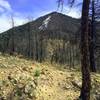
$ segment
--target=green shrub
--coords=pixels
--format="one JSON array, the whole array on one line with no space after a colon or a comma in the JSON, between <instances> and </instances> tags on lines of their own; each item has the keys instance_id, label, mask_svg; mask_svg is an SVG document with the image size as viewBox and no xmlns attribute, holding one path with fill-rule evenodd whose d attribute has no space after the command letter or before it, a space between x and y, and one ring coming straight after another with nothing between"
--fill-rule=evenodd
<instances>
[{"instance_id":1,"label":"green shrub","mask_svg":"<svg viewBox=\"0 0 100 100\"><path fill-rule=\"evenodd\" d=\"M41 73L40 70L41 69L36 69L34 72L34 76L37 77L39 77Z\"/></svg>"}]
</instances>

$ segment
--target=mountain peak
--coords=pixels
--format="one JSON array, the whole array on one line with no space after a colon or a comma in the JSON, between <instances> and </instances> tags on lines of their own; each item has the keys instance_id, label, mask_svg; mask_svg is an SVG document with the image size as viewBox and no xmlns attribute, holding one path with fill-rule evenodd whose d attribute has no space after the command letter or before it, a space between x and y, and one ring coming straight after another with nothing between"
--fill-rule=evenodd
<instances>
[{"instance_id":1,"label":"mountain peak","mask_svg":"<svg viewBox=\"0 0 100 100\"><path fill-rule=\"evenodd\" d=\"M64 14L59 12L53 11L55 12L52 12L46 15L63 15L68 16Z\"/></svg>"},{"instance_id":2,"label":"mountain peak","mask_svg":"<svg viewBox=\"0 0 100 100\"><path fill-rule=\"evenodd\" d=\"M64 14L56 11L49 13L49 15L63 15L68 16Z\"/></svg>"},{"instance_id":3,"label":"mountain peak","mask_svg":"<svg viewBox=\"0 0 100 100\"><path fill-rule=\"evenodd\" d=\"M57 12L52 12L48 14L39 18L36 20L37 24L37 28L34 29L45 30L66 30L66 27L68 27L67 31L68 30L70 29L70 25L74 27L78 26L76 25L78 22L78 20L73 18L61 13ZM73 24L74 23L76 24Z\"/></svg>"}]
</instances>

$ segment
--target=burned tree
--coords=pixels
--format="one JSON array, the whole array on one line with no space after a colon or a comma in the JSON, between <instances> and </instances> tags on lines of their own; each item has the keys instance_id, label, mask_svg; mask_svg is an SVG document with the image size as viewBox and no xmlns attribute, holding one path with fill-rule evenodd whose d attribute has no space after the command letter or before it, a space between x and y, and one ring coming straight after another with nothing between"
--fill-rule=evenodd
<instances>
[{"instance_id":1,"label":"burned tree","mask_svg":"<svg viewBox=\"0 0 100 100\"><path fill-rule=\"evenodd\" d=\"M82 100L90 100L90 94L91 84L90 71L89 62L88 64L89 60L89 52L88 37L88 32L89 34L88 27L88 22L89 16L88 18L89 12L89 8L90 0L83 0L82 7L82 11L81 26L81 67L82 71L81 69L82 73L82 85L80 97ZM76 0L71 0L71 2L70 3L72 7L73 5L75 1ZM59 0L59 2L64 2L61 0Z\"/></svg>"},{"instance_id":2,"label":"burned tree","mask_svg":"<svg viewBox=\"0 0 100 100\"><path fill-rule=\"evenodd\" d=\"M14 54L15 50L15 38L14 34L15 28L14 18L12 14L11 16L11 24L12 28L10 37L11 41L10 53L11 55Z\"/></svg>"}]
</instances>

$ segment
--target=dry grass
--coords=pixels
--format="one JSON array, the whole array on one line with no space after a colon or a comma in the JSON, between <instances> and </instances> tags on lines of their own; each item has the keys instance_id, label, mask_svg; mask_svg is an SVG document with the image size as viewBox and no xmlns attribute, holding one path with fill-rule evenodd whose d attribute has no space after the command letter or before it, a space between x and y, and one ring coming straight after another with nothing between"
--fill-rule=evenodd
<instances>
[{"instance_id":1,"label":"dry grass","mask_svg":"<svg viewBox=\"0 0 100 100\"><path fill-rule=\"evenodd\" d=\"M1 96L0 100L3 98L3 99L10 100L49 100L75 100L79 97L81 84L81 74L79 71L64 69L60 69L56 67L60 65L52 65L48 63L42 63L42 64L21 58L11 56L7 55L3 56L5 55L0 54L0 98ZM90 100L96 100L96 94L100 94L100 74L96 74L92 73L92 84L93 90L92 88L91 95L92 99ZM39 74L38 77L33 74L35 73L36 75L36 71L40 73ZM60 67L64 68L61 66L60 66Z\"/></svg>"}]
</instances>

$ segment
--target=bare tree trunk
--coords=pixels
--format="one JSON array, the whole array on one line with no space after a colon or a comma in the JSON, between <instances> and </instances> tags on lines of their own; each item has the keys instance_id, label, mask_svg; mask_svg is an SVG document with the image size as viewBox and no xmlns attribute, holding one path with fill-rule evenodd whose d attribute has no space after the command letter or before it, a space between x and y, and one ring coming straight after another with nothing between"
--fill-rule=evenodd
<instances>
[{"instance_id":1,"label":"bare tree trunk","mask_svg":"<svg viewBox=\"0 0 100 100\"><path fill-rule=\"evenodd\" d=\"M88 38L88 18L89 8L90 0L83 0L82 12L82 16L81 27L82 28L81 31L81 59L82 73L82 86L80 98L83 100L90 100L90 96L91 82L90 74L89 61L89 55L88 57L89 53Z\"/></svg>"},{"instance_id":2,"label":"bare tree trunk","mask_svg":"<svg viewBox=\"0 0 100 100\"><path fill-rule=\"evenodd\" d=\"M72 65L74 69L74 60L75 62L74 55L75 55L74 52L75 49L73 44L72 47Z\"/></svg>"},{"instance_id":3,"label":"bare tree trunk","mask_svg":"<svg viewBox=\"0 0 100 100\"><path fill-rule=\"evenodd\" d=\"M66 54L65 50L66 52L65 47L65 39L63 37L63 64L65 64L66 60L65 55L66 57L65 52Z\"/></svg>"},{"instance_id":4,"label":"bare tree trunk","mask_svg":"<svg viewBox=\"0 0 100 100\"><path fill-rule=\"evenodd\" d=\"M29 21L28 26L28 57L32 58L31 57L31 34L32 36L31 31L31 23Z\"/></svg>"},{"instance_id":5,"label":"bare tree trunk","mask_svg":"<svg viewBox=\"0 0 100 100\"><path fill-rule=\"evenodd\" d=\"M12 14L11 16L11 20L12 28L11 32L12 30L11 35L11 48L10 53L11 55L14 54L15 50L15 38L14 33L15 29L14 24L14 19Z\"/></svg>"},{"instance_id":6,"label":"bare tree trunk","mask_svg":"<svg viewBox=\"0 0 100 100\"><path fill-rule=\"evenodd\" d=\"M42 34L43 36L42 32L40 35L39 33L39 44L40 48L39 53L39 61L42 62L43 60L43 38Z\"/></svg>"},{"instance_id":7,"label":"bare tree trunk","mask_svg":"<svg viewBox=\"0 0 100 100\"><path fill-rule=\"evenodd\" d=\"M14 35L14 27L12 30L12 51L14 54L15 50L15 46Z\"/></svg>"},{"instance_id":8,"label":"bare tree trunk","mask_svg":"<svg viewBox=\"0 0 100 100\"><path fill-rule=\"evenodd\" d=\"M95 15L94 17L95 13L94 2L94 0L92 0L92 19L91 26L90 39L90 46L89 50L90 56L90 68L92 72L96 72L95 60L94 53L94 41L95 43L94 39L95 29L95 24L94 26L95 22Z\"/></svg>"},{"instance_id":9,"label":"bare tree trunk","mask_svg":"<svg viewBox=\"0 0 100 100\"><path fill-rule=\"evenodd\" d=\"M69 57L70 61L69 59L70 63L70 68L72 68L72 61L71 50L71 44L70 42L69 51Z\"/></svg>"}]
</instances>

